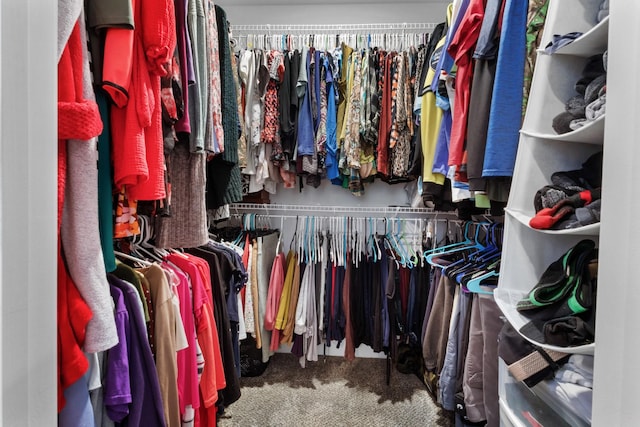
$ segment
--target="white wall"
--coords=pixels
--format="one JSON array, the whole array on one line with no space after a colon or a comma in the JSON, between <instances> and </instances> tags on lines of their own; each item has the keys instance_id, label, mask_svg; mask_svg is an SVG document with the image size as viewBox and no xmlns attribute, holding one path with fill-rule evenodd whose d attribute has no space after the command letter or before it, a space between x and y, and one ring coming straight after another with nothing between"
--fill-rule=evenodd
<instances>
[{"instance_id":1,"label":"white wall","mask_svg":"<svg viewBox=\"0 0 640 427\"><path fill-rule=\"evenodd\" d=\"M0 100L0 216L2 221L0 239L0 305L1 363L0 426L53 426L57 425L56 346L56 217L57 174L56 167L57 149L56 114L57 80L56 76L57 2L43 1L1 0L0 6L0 86L2 93Z\"/></svg>"},{"instance_id":2,"label":"white wall","mask_svg":"<svg viewBox=\"0 0 640 427\"><path fill-rule=\"evenodd\" d=\"M449 2L405 1L396 2L392 1L382 2L378 1L358 2L349 1L345 2L279 1L253 2L229 0L223 0L216 2L227 11L227 16L232 25L267 24L347 24L416 22L437 23L444 21L446 7Z\"/></svg>"},{"instance_id":3,"label":"white wall","mask_svg":"<svg viewBox=\"0 0 640 427\"><path fill-rule=\"evenodd\" d=\"M632 0L618 0L610 2L610 11L607 92L607 115L605 129L606 145L603 164L603 182L598 283L593 415L592 420L594 426L627 426L638 425L637 397L640 378L640 342L638 335L640 295L638 264L640 256L640 231L638 217L640 202L638 188L640 181L640 151L637 139L640 134L640 105L637 100L640 95L640 83L637 76L640 69L640 27L638 21L640 14L640 3Z\"/></svg>"},{"instance_id":4,"label":"white wall","mask_svg":"<svg viewBox=\"0 0 640 427\"><path fill-rule=\"evenodd\" d=\"M267 1L245 0L221 0L216 3L223 7L227 13L227 18L232 25L270 24L274 25L291 24L357 24L380 23L438 23L443 21L448 2L407 1L401 2L370 0L342 2L338 0L327 0L320 2L309 0L283 0ZM375 183L366 186L364 196L354 197L349 190L334 186L325 180L318 189L306 185L301 192L297 189L286 190L280 187L276 195L270 197L272 203L299 205L368 207L375 206L409 206L409 200L403 184L389 185L377 179ZM367 346L361 346L356 353L357 357L385 357L382 353L376 354ZM296 220L288 219L285 229L283 242L289 243ZM344 344L338 348L334 346L326 349L327 355L340 356L344 355ZM279 220L273 220L273 226L279 228ZM318 350L319 354L323 354L324 349L321 345ZM282 347L279 351L289 351L288 347ZM313 213L304 213L301 215L313 215Z\"/></svg>"},{"instance_id":5,"label":"white wall","mask_svg":"<svg viewBox=\"0 0 640 427\"><path fill-rule=\"evenodd\" d=\"M216 3L224 8L231 25L270 24L274 25L293 24L356 24L379 23L438 23L444 20L448 1L407 0L399 2L379 0L353 0L349 1L331 0L318 1L314 0L274 0L270 1L248 0L220 0ZM378 180L372 185L367 186L363 197L354 197L348 190L337 188L325 181L318 189L306 186L301 193L296 190L286 190L279 188L277 194L271 197L271 203L335 206L375 206L408 205L408 200L403 184L390 185Z\"/></svg>"}]
</instances>

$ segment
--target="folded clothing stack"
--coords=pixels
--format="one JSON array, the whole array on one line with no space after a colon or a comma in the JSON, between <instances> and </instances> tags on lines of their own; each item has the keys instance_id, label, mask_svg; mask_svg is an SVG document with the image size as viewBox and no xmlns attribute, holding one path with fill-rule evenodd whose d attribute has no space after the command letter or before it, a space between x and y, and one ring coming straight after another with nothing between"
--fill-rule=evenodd
<instances>
[{"instance_id":1,"label":"folded clothing stack","mask_svg":"<svg viewBox=\"0 0 640 427\"><path fill-rule=\"evenodd\" d=\"M567 133L578 129L594 121L605 114L606 100L606 83L607 53L606 50L603 54L595 55L589 58L583 70L580 78L575 84L575 90L577 94L568 100L565 105L565 111L554 117L552 124L553 129L559 134Z\"/></svg>"},{"instance_id":2,"label":"folded clothing stack","mask_svg":"<svg viewBox=\"0 0 640 427\"><path fill-rule=\"evenodd\" d=\"M552 184L539 189L534 198L534 207L537 214L530 220L529 225L536 229L553 229L558 230L576 228L599 222L600 218L600 191L602 179L602 152L598 152L587 159L583 164L581 169L554 173L551 177Z\"/></svg>"},{"instance_id":3,"label":"folded clothing stack","mask_svg":"<svg viewBox=\"0 0 640 427\"><path fill-rule=\"evenodd\" d=\"M517 303L516 309L531 321L520 328L520 333L536 342L549 344L562 347L578 346L593 343L595 332L595 304L598 264L597 257L598 253L593 240L584 239L571 248L555 261L549 265L531 291Z\"/></svg>"}]
</instances>

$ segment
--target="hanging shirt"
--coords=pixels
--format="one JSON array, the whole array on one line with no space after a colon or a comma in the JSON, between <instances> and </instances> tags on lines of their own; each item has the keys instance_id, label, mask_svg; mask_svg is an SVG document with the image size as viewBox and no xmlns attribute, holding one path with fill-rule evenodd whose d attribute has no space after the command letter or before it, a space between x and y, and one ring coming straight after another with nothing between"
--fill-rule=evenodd
<instances>
[{"instance_id":1,"label":"hanging shirt","mask_svg":"<svg viewBox=\"0 0 640 427\"><path fill-rule=\"evenodd\" d=\"M333 180L341 176L338 169L337 148L337 122L336 98L334 74L335 69L330 62L328 58L325 58L326 75L327 95L326 133L326 140L325 144L326 150L326 158L325 162L327 171L327 178Z\"/></svg>"},{"instance_id":2,"label":"hanging shirt","mask_svg":"<svg viewBox=\"0 0 640 427\"><path fill-rule=\"evenodd\" d=\"M452 122L452 116L451 109L443 110L443 114L435 150L432 170L434 174L439 174L447 176L449 168L448 163L449 149L450 137Z\"/></svg>"},{"instance_id":3,"label":"hanging shirt","mask_svg":"<svg viewBox=\"0 0 640 427\"><path fill-rule=\"evenodd\" d=\"M510 0L506 0L500 47L496 72L496 82L494 86L483 170L483 176L512 176L514 168L521 124L521 113L516 111L516 105L522 105L522 91L524 75L525 51L522 47L525 43L527 8L526 2L521 2Z\"/></svg>"},{"instance_id":4,"label":"hanging shirt","mask_svg":"<svg viewBox=\"0 0 640 427\"><path fill-rule=\"evenodd\" d=\"M279 108L278 88L283 81L284 75L284 56L280 51L272 50L267 53L267 67L269 71L269 81L267 85L264 104L264 124L261 138L263 143L272 144L280 143L280 126L278 114Z\"/></svg>"},{"instance_id":5,"label":"hanging shirt","mask_svg":"<svg viewBox=\"0 0 640 427\"><path fill-rule=\"evenodd\" d=\"M285 325L284 325L281 342L291 344L293 341L294 328L297 303L299 297L301 278L304 269L304 265L302 265L297 261L293 266L293 272L291 288L291 292Z\"/></svg>"},{"instance_id":6,"label":"hanging shirt","mask_svg":"<svg viewBox=\"0 0 640 427\"><path fill-rule=\"evenodd\" d=\"M190 279L193 290L193 308L196 321L197 340L204 356L205 363L200 382L200 388L202 395L201 406L201 410L206 410L206 408L213 408L218 398L218 392L216 380L216 363L220 363L221 358L216 357L214 343L214 331L215 325L211 306L212 300L208 297L202 275L197 266L182 255L175 254L171 254L165 259L173 263L186 273Z\"/></svg>"},{"instance_id":7,"label":"hanging shirt","mask_svg":"<svg viewBox=\"0 0 640 427\"><path fill-rule=\"evenodd\" d=\"M176 287L176 291L180 304L180 313L185 330L188 346L184 349L178 351L176 356L178 373L177 380L179 395L180 413L184 414L187 406L189 405L194 409L199 409L199 396L197 362L196 335L193 312L192 294L190 288L188 276L183 272L169 263L164 262L162 266L166 269L172 271L178 281Z\"/></svg>"},{"instance_id":8,"label":"hanging shirt","mask_svg":"<svg viewBox=\"0 0 640 427\"><path fill-rule=\"evenodd\" d=\"M246 50L240 55L239 70L240 79L245 89L245 98L244 121L245 127L244 132L247 138L246 157L246 164L242 171L245 174L255 174L255 151L252 134L254 130L251 125L252 121L252 109L255 101L256 93L256 72L255 57L252 51Z\"/></svg>"},{"instance_id":9,"label":"hanging shirt","mask_svg":"<svg viewBox=\"0 0 640 427\"><path fill-rule=\"evenodd\" d=\"M154 425L165 425L162 397L154 360L148 341L145 323L143 318L141 301L135 288L130 284L119 279L109 273L108 278L110 284L116 287L122 292L130 321L130 330L127 341L131 390L132 397L135 397L129 407L129 414L123 422L127 425L140 425L147 423Z\"/></svg>"},{"instance_id":10,"label":"hanging shirt","mask_svg":"<svg viewBox=\"0 0 640 427\"><path fill-rule=\"evenodd\" d=\"M424 182L430 182L440 185L444 184L445 175L433 173L434 155L438 138L443 113L441 109L436 106L436 97L433 91L428 90L422 97L422 102L420 124L423 159L423 165L422 178ZM445 42L445 35L438 41L429 61L428 68L425 80L421 86L428 88L432 80L436 78L435 73L435 68L436 62L440 56ZM451 7L449 7L447 17L449 22L451 12Z\"/></svg>"},{"instance_id":11,"label":"hanging shirt","mask_svg":"<svg viewBox=\"0 0 640 427\"><path fill-rule=\"evenodd\" d=\"M493 87L495 79L498 48L500 37L499 21L502 17L503 0L487 0L483 21L473 57L474 65L474 72L469 103L468 122L466 143L467 157L467 177L471 191L486 191L486 184L482 176L482 167L484 160Z\"/></svg>"},{"instance_id":12,"label":"hanging shirt","mask_svg":"<svg viewBox=\"0 0 640 427\"><path fill-rule=\"evenodd\" d=\"M382 92L378 137L377 158L377 168L379 173L386 176L390 176L389 161L389 139L392 123L392 112L391 107L392 101L391 84L393 76L392 71L395 54L392 52L385 56L383 52L380 52L380 66L381 72L384 76L381 83L383 87Z\"/></svg>"},{"instance_id":13,"label":"hanging shirt","mask_svg":"<svg viewBox=\"0 0 640 427\"><path fill-rule=\"evenodd\" d=\"M279 253L274 259L271 271L268 293L267 300L267 305L265 314L264 325L265 329L272 331L272 335L270 345L270 350L275 351L279 348L279 330L275 328L276 318L279 305L284 285L284 269L285 257L283 253Z\"/></svg>"},{"instance_id":14,"label":"hanging shirt","mask_svg":"<svg viewBox=\"0 0 640 427\"><path fill-rule=\"evenodd\" d=\"M206 58L208 58L208 84L209 92L208 97L207 120L211 120L211 124L207 126L207 130L213 134L205 135L205 141L214 141L214 143L209 142L205 145L213 146L215 153L222 153L225 149L225 138L222 117L222 92L220 55L218 20L216 9L212 0L204 0L207 27L206 36L208 47Z\"/></svg>"},{"instance_id":15,"label":"hanging shirt","mask_svg":"<svg viewBox=\"0 0 640 427\"><path fill-rule=\"evenodd\" d=\"M338 58L340 72L340 76L336 75L338 90L338 94L340 101L337 107L337 124L338 140L343 140L342 133L344 126L344 121L346 114L346 107L348 102L350 89L348 81L349 81L349 69L348 64L353 51L354 49L343 43L341 49L337 49L334 52L334 57Z\"/></svg>"},{"instance_id":16,"label":"hanging shirt","mask_svg":"<svg viewBox=\"0 0 640 427\"><path fill-rule=\"evenodd\" d=\"M393 123L392 127L390 144L393 150L392 163L392 167L393 175L399 177L405 177L407 173L411 151L411 141L413 134L412 107L412 93L409 57L405 50L398 58L398 67L397 71L398 79L398 85L395 103Z\"/></svg>"},{"instance_id":17,"label":"hanging shirt","mask_svg":"<svg viewBox=\"0 0 640 427\"><path fill-rule=\"evenodd\" d=\"M289 306L291 299L291 291L293 280L294 265L297 264L297 255L292 251L288 252L286 262L286 273L283 286L283 289L279 303L277 315L274 328L283 331L286 324L286 320L288 316Z\"/></svg>"},{"instance_id":18,"label":"hanging shirt","mask_svg":"<svg viewBox=\"0 0 640 427\"><path fill-rule=\"evenodd\" d=\"M314 154L315 129L312 111L311 89L309 86L309 81L301 82L299 79L299 89L301 83L304 83L304 95L300 109L298 118L297 153L298 156L309 156ZM308 51L305 59L306 63L304 76L308 76L311 63L311 58L313 54L313 51Z\"/></svg>"},{"instance_id":19,"label":"hanging shirt","mask_svg":"<svg viewBox=\"0 0 640 427\"><path fill-rule=\"evenodd\" d=\"M189 91L187 105L192 124L190 136L190 152L196 152L208 151L215 152L218 148L210 137L205 148L205 137L208 115L209 99L208 49L206 33L207 25L204 0L188 0L186 22L191 48L189 52L193 57L195 76L194 82L185 86L182 92ZM185 15L179 16L179 7L176 7L176 30L184 30L184 20L178 25ZM178 34L179 39L187 36Z\"/></svg>"},{"instance_id":20,"label":"hanging shirt","mask_svg":"<svg viewBox=\"0 0 640 427\"><path fill-rule=\"evenodd\" d=\"M166 74L165 66L173 54L176 43L174 5L165 1L150 7L142 1L134 10L135 29L132 46L117 53L123 58L130 57L132 61L132 76L127 104L121 108L113 105L111 118L113 150L114 178L117 187L126 186L129 196L135 200L160 200L166 198L164 175L163 141L161 123L160 76Z\"/></svg>"},{"instance_id":21,"label":"hanging shirt","mask_svg":"<svg viewBox=\"0 0 640 427\"><path fill-rule=\"evenodd\" d=\"M454 59L457 66L456 79L456 96L454 105L453 118L449 156L449 166L459 166L463 164L463 154L467 129L467 119L473 72L472 54L479 35L482 22L484 16L485 0L472 0L459 27L449 46L448 51Z\"/></svg>"},{"instance_id":22,"label":"hanging shirt","mask_svg":"<svg viewBox=\"0 0 640 427\"><path fill-rule=\"evenodd\" d=\"M436 68L436 76L440 76L441 71L450 75L454 67L454 61L448 50L450 44L453 37L457 32L460 24L465 14L471 0L455 0L453 4L452 19L454 23L449 28L446 35L445 43L443 47L442 53L439 58ZM433 92L437 92L438 83L437 79L434 79L431 84L431 89Z\"/></svg>"},{"instance_id":23,"label":"hanging shirt","mask_svg":"<svg viewBox=\"0 0 640 427\"><path fill-rule=\"evenodd\" d=\"M156 265L138 270L143 273L149 282L151 295L154 308L156 341L156 352L155 365L161 389L165 418L168 426L180 426L181 422L177 383L177 363L176 354L177 350L176 335L176 329L177 325L172 300L173 294L170 288L163 269Z\"/></svg>"},{"instance_id":24,"label":"hanging shirt","mask_svg":"<svg viewBox=\"0 0 640 427\"><path fill-rule=\"evenodd\" d=\"M129 413L129 405L132 401L129 366L129 361L128 336L130 328L129 314L127 310L122 292L119 288L110 284L110 289L115 307L116 328L118 332L119 343L110 350L107 355L103 387L104 391L104 403L108 417L115 422L121 422Z\"/></svg>"}]
</instances>

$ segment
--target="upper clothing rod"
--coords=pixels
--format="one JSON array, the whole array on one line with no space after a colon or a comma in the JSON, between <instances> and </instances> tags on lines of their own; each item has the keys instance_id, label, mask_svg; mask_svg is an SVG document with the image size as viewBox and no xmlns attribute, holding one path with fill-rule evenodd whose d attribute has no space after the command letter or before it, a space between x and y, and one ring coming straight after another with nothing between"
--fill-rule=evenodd
<instances>
[{"instance_id":1,"label":"upper clothing rod","mask_svg":"<svg viewBox=\"0 0 640 427\"><path fill-rule=\"evenodd\" d=\"M268 204L240 203L235 203L230 205L230 211L234 211L241 210L245 211L280 212L321 212L344 213L379 213L391 215L402 214L436 214L432 209L426 208L402 206L363 207L361 206L331 206L309 205Z\"/></svg>"},{"instance_id":2,"label":"upper clothing rod","mask_svg":"<svg viewBox=\"0 0 640 427\"><path fill-rule=\"evenodd\" d=\"M231 25L232 33L247 32L283 33L300 32L332 32L341 33L359 31L376 31L380 32L399 31L433 30L437 24L435 23L375 23L371 24L305 24L283 25L260 24L250 25Z\"/></svg>"}]
</instances>

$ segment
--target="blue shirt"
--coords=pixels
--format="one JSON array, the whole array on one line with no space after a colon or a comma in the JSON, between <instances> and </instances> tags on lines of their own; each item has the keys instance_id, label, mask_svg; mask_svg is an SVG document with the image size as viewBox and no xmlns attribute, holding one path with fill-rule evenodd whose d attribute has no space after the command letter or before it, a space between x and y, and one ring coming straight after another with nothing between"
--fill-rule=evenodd
<instances>
[{"instance_id":1,"label":"blue shirt","mask_svg":"<svg viewBox=\"0 0 640 427\"><path fill-rule=\"evenodd\" d=\"M498 56L495 80L493 91L483 169L483 177L494 176L512 176L514 168L521 124L521 113L524 79L524 66L526 54L526 23L528 11L528 2L517 0L506 0L503 21L500 46Z\"/></svg>"},{"instance_id":2,"label":"blue shirt","mask_svg":"<svg viewBox=\"0 0 640 427\"><path fill-rule=\"evenodd\" d=\"M324 63L326 70L327 96L326 142L325 145L327 155L325 162L327 173L327 178L331 180L338 178L340 174L338 167L337 150L337 133L336 110L336 103L335 88L331 64L329 62L327 57Z\"/></svg>"},{"instance_id":3,"label":"blue shirt","mask_svg":"<svg viewBox=\"0 0 640 427\"><path fill-rule=\"evenodd\" d=\"M449 169L448 163L449 151L449 145L452 123L452 113L450 109L444 111L440 126L440 130L436 144L436 147L434 156L432 172L444 175L446 176Z\"/></svg>"},{"instance_id":4,"label":"blue shirt","mask_svg":"<svg viewBox=\"0 0 640 427\"><path fill-rule=\"evenodd\" d=\"M298 118L298 129L297 142L298 148L297 155L300 156L309 155L309 156L314 154L315 136L315 128L311 108L311 101L310 97L311 89L308 80L306 83L307 89L303 99ZM307 51L306 66L307 76L309 72L311 52Z\"/></svg>"}]
</instances>

